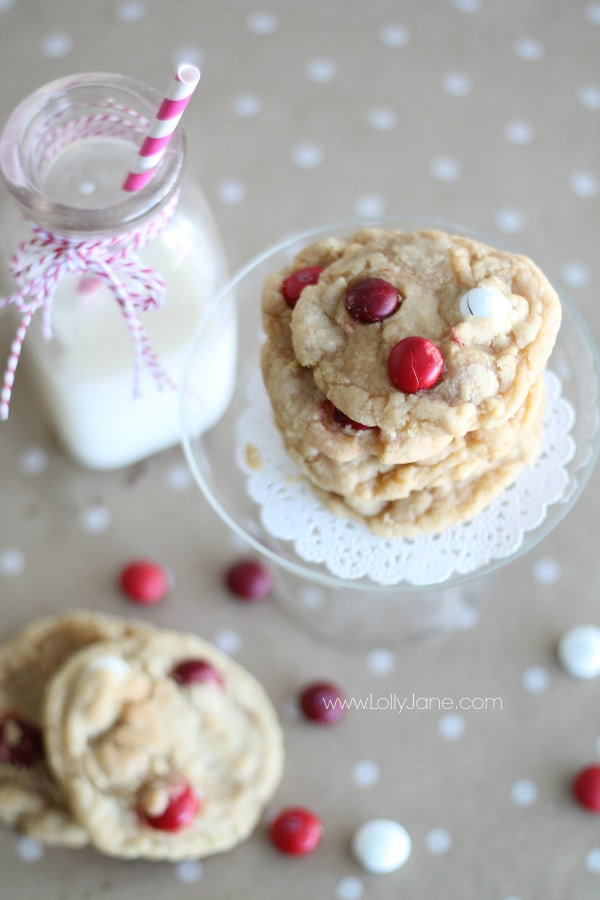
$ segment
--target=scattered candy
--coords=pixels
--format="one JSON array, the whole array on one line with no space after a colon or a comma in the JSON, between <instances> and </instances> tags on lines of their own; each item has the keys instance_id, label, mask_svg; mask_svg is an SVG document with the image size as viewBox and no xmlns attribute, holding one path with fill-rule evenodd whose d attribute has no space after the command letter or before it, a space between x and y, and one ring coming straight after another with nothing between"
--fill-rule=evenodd
<instances>
[{"instance_id":1,"label":"scattered candy","mask_svg":"<svg viewBox=\"0 0 600 900\"><path fill-rule=\"evenodd\" d=\"M592 812L600 813L600 765L591 765L584 768L578 773L573 782L572 787L573 794L580 805Z\"/></svg>"},{"instance_id":2,"label":"scattered candy","mask_svg":"<svg viewBox=\"0 0 600 900\"><path fill-rule=\"evenodd\" d=\"M179 831L190 825L198 813L200 806L199 800L191 787L186 784L180 790L169 797L167 805L161 813L151 814L142 807L141 814L146 824L155 829L172 832Z\"/></svg>"},{"instance_id":3,"label":"scattered candy","mask_svg":"<svg viewBox=\"0 0 600 900\"><path fill-rule=\"evenodd\" d=\"M344 715L346 711L345 697L339 688L334 684L326 682L316 682L306 686L299 694L299 703L303 714L307 719L320 724L332 724L340 720Z\"/></svg>"},{"instance_id":4,"label":"scattered candy","mask_svg":"<svg viewBox=\"0 0 600 900\"><path fill-rule=\"evenodd\" d=\"M368 872L382 874L393 872L402 866L410 856L412 845L411 839L407 831L397 822L393 820L380 818L367 821L356 831L352 840L352 849L357 862Z\"/></svg>"},{"instance_id":5,"label":"scattered candy","mask_svg":"<svg viewBox=\"0 0 600 900\"><path fill-rule=\"evenodd\" d=\"M460 303L460 312L464 319L470 316L485 318L500 318L508 314L512 308L510 301L500 290L492 287L476 287L463 294Z\"/></svg>"},{"instance_id":6,"label":"scattered candy","mask_svg":"<svg viewBox=\"0 0 600 900\"><path fill-rule=\"evenodd\" d=\"M278 850L289 855L305 855L315 850L319 844L323 833L323 826L318 816L304 807L290 807L281 811L271 823L269 831L271 841Z\"/></svg>"},{"instance_id":7,"label":"scattered candy","mask_svg":"<svg viewBox=\"0 0 600 900\"><path fill-rule=\"evenodd\" d=\"M309 285L313 285L317 283L323 268L316 266L312 266L294 272L283 281L282 288L282 292L287 304L292 308L294 307L305 287Z\"/></svg>"},{"instance_id":8,"label":"scattered candy","mask_svg":"<svg viewBox=\"0 0 600 900\"><path fill-rule=\"evenodd\" d=\"M348 428L355 431L360 430L372 430L373 426L363 424L352 419L336 407L327 398L322 405L325 412L331 415L339 426L343 428Z\"/></svg>"},{"instance_id":9,"label":"scattered candy","mask_svg":"<svg viewBox=\"0 0 600 900\"><path fill-rule=\"evenodd\" d=\"M560 664L569 675L581 679L590 679L600 675L600 628L592 625L580 625L568 629L559 640L557 648L557 653Z\"/></svg>"},{"instance_id":10,"label":"scattered candy","mask_svg":"<svg viewBox=\"0 0 600 900\"><path fill-rule=\"evenodd\" d=\"M125 594L133 601L147 605L153 605L165 597L170 587L170 580L167 572L160 564L147 560L137 560L127 565L120 574L120 585Z\"/></svg>"},{"instance_id":11,"label":"scattered candy","mask_svg":"<svg viewBox=\"0 0 600 900\"><path fill-rule=\"evenodd\" d=\"M399 308L401 301L400 294L394 285L384 279L376 277L366 277L350 285L347 291L345 302L346 308L351 316L358 321L365 324L377 322L392 315Z\"/></svg>"},{"instance_id":12,"label":"scattered candy","mask_svg":"<svg viewBox=\"0 0 600 900\"><path fill-rule=\"evenodd\" d=\"M171 677L180 685L186 685L212 682L222 686L223 680L221 675L211 664L204 660L200 659L188 659L182 661L175 666L171 673Z\"/></svg>"},{"instance_id":13,"label":"scattered candy","mask_svg":"<svg viewBox=\"0 0 600 900\"><path fill-rule=\"evenodd\" d=\"M9 764L29 768L42 761L45 756L41 729L34 724L25 720L14 714L7 714L0 722L0 761Z\"/></svg>"},{"instance_id":14,"label":"scattered candy","mask_svg":"<svg viewBox=\"0 0 600 900\"><path fill-rule=\"evenodd\" d=\"M246 600L261 600L268 596L272 589L272 577L270 571L258 561L250 559L243 559L234 564L227 570L225 580L231 592L241 599Z\"/></svg>"},{"instance_id":15,"label":"scattered candy","mask_svg":"<svg viewBox=\"0 0 600 900\"><path fill-rule=\"evenodd\" d=\"M388 359L388 370L389 376L394 386L405 393L411 394L434 386L441 376L444 363L442 355L437 346L427 339L417 336L410 336L398 342L391 350Z\"/></svg>"}]
</instances>

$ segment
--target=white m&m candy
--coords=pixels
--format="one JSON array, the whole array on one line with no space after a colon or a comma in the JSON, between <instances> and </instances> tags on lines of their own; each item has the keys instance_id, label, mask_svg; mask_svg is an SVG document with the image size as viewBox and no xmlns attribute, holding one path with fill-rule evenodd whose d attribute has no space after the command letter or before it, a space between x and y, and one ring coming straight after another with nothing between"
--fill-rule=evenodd
<instances>
[{"instance_id":1,"label":"white m&m candy","mask_svg":"<svg viewBox=\"0 0 600 900\"><path fill-rule=\"evenodd\" d=\"M401 867L410 856L412 845L411 839L407 831L397 822L393 820L381 818L369 820L357 829L352 840L352 848L354 856L363 869L371 873L382 874L390 873Z\"/></svg>"},{"instance_id":2,"label":"white m&m candy","mask_svg":"<svg viewBox=\"0 0 600 900\"><path fill-rule=\"evenodd\" d=\"M460 303L461 315L465 318L471 316L485 318L499 319L508 314L512 308L510 301L500 290L492 287L475 287L466 292L462 297Z\"/></svg>"},{"instance_id":3,"label":"white m&m candy","mask_svg":"<svg viewBox=\"0 0 600 900\"><path fill-rule=\"evenodd\" d=\"M592 625L579 625L568 629L559 640L557 651L559 661L564 670L572 676L581 679L590 679L600 675L600 628Z\"/></svg>"}]
</instances>

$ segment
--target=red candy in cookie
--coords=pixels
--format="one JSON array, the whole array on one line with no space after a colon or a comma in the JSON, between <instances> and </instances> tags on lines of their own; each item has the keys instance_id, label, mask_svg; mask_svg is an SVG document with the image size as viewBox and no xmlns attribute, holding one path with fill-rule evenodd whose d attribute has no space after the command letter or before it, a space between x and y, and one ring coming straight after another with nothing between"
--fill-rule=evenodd
<instances>
[{"instance_id":1,"label":"red candy in cookie","mask_svg":"<svg viewBox=\"0 0 600 900\"><path fill-rule=\"evenodd\" d=\"M365 324L377 322L392 315L399 308L401 300L400 294L394 285L380 277L366 277L350 285L347 291L345 302L346 308L351 316L358 321Z\"/></svg>"},{"instance_id":2,"label":"red candy in cookie","mask_svg":"<svg viewBox=\"0 0 600 900\"><path fill-rule=\"evenodd\" d=\"M147 560L137 560L125 566L120 575L120 585L125 594L132 600L139 603L149 605L155 604L165 597L170 587L170 581L167 571L157 563Z\"/></svg>"},{"instance_id":3,"label":"red candy in cookie","mask_svg":"<svg viewBox=\"0 0 600 900\"><path fill-rule=\"evenodd\" d=\"M318 281L323 268L318 266L314 266L301 269L294 272L283 281L282 288L282 292L287 304L293 309L302 292L306 286L316 284Z\"/></svg>"},{"instance_id":4,"label":"red candy in cookie","mask_svg":"<svg viewBox=\"0 0 600 900\"><path fill-rule=\"evenodd\" d=\"M419 336L410 336L398 342L391 350L388 359L388 370L389 376L394 386L405 393L411 394L435 386L442 373L444 362L442 355L437 346L427 339Z\"/></svg>"},{"instance_id":5,"label":"red candy in cookie","mask_svg":"<svg viewBox=\"0 0 600 900\"><path fill-rule=\"evenodd\" d=\"M572 785L573 794L580 805L592 812L600 813L600 765L589 765L580 771L575 778Z\"/></svg>"},{"instance_id":6,"label":"red candy in cookie","mask_svg":"<svg viewBox=\"0 0 600 900\"><path fill-rule=\"evenodd\" d=\"M291 855L304 855L315 850L320 842L323 831L321 819L309 810L303 807L290 807L281 811L271 824L270 829L270 838L276 848L282 852Z\"/></svg>"},{"instance_id":7,"label":"red candy in cookie","mask_svg":"<svg viewBox=\"0 0 600 900\"><path fill-rule=\"evenodd\" d=\"M23 719L17 715L8 713L0 722L0 761L12 765L29 768L42 761L45 756L41 729L34 724Z\"/></svg>"},{"instance_id":8,"label":"red candy in cookie","mask_svg":"<svg viewBox=\"0 0 600 900\"><path fill-rule=\"evenodd\" d=\"M212 682L222 686L223 680L221 675L211 664L204 660L200 659L188 659L182 661L175 666L171 673L171 677L180 685L186 685Z\"/></svg>"},{"instance_id":9,"label":"red candy in cookie","mask_svg":"<svg viewBox=\"0 0 600 900\"><path fill-rule=\"evenodd\" d=\"M340 689L334 684L327 682L316 682L306 686L300 693L299 700L301 711L307 719L320 724L332 724L340 720L345 715L345 698Z\"/></svg>"},{"instance_id":10,"label":"red candy in cookie","mask_svg":"<svg viewBox=\"0 0 600 900\"><path fill-rule=\"evenodd\" d=\"M258 561L250 559L243 559L232 565L226 572L225 579L227 586L236 597L243 600L261 600L268 596L272 588L272 576L268 569Z\"/></svg>"},{"instance_id":11,"label":"red candy in cookie","mask_svg":"<svg viewBox=\"0 0 600 900\"><path fill-rule=\"evenodd\" d=\"M186 784L170 796L166 807L160 814L152 815L142 810L141 814L146 824L155 829L170 832L180 831L190 825L196 816L200 808L200 801L190 786Z\"/></svg>"},{"instance_id":12,"label":"red candy in cookie","mask_svg":"<svg viewBox=\"0 0 600 900\"><path fill-rule=\"evenodd\" d=\"M343 428L348 428L355 431L372 430L372 426L363 424L352 419L336 407L327 399L322 403L322 408L324 412L331 415L339 426Z\"/></svg>"}]
</instances>

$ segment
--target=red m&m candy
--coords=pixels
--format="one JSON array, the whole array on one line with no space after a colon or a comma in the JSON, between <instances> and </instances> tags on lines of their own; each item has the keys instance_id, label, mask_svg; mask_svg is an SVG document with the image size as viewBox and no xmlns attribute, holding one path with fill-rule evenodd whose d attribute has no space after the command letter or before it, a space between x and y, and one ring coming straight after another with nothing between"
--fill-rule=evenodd
<instances>
[{"instance_id":1,"label":"red m&m candy","mask_svg":"<svg viewBox=\"0 0 600 900\"><path fill-rule=\"evenodd\" d=\"M171 832L179 831L187 827L192 823L200 808L200 801L190 785L184 784L170 794L165 808L157 813L150 813L143 808L139 811L146 824L154 829Z\"/></svg>"},{"instance_id":2,"label":"red m&m candy","mask_svg":"<svg viewBox=\"0 0 600 900\"><path fill-rule=\"evenodd\" d=\"M9 713L0 720L0 761L12 765L29 768L42 761L45 756L41 729L36 725L14 714Z\"/></svg>"},{"instance_id":3,"label":"red m&m candy","mask_svg":"<svg viewBox=\"0 0 600 900\"><path fill-rule=\"evenodd\" d=\"M125 594L132 600L141 604L151 605L157 603L165 597L170 587L170 578L164 567L150 560L136 560L124 567L120 574L120 585Z\"/></svg>"},{"instance_id":4,"label":"red m&m candy","mask_svg":"<svg viewBox=\"0 0 600 900\"><path fill-rule=\"evenodd\" d=\"M283 281L282 288L282 292L287 304L292 308L294 307L305 287L309 285L313 285L317 283L323 268L318 266L311 266L295 271Z\"/></svg>"},{"instance_id":5,"label":"red m&m candy","mask_svg":"<svg viewBox=\"0 0 600 900\"><path fill-rule=\"evenodd\" d=\"M362 323L374 323L390 316L399 308L401 300L400 294L394 285L380 277L366 277L355 282L349 286L345 300L346 309L353 318Z\"/></svg>"},{"instance_id":6,"label":"red m&m candy","mask_svg":"<svg viewBox=\"0 0 600 900\"><path fill-rule=\"evenodd\" d=\"M298 806L283 809L272 822L269 830L271 841L278 850L289 855L304 855L314 851L319 844L322 837L323 829L321 821L318 816L306 808Z\"/></svg>"},{"instance_id":7,"label":"red m&m candy","mask_svg":"<svg viewBox=\"0 0 600 900\"><path fill-rule=\"evenodd\" d=\"M223 679L220 673L208 662L201 659L192 658L183 660L176 665L171 672L171 676L179 685L187 685L205 683L211 682L219 685L223 685Z\"/></svg>"},{"instance_id":8,"label":"red m&m candy","mask_svg":"<svg viewBox=\"0 0 600 900\"><path fill-rule=\"evenodd\" d=\"M303 715L308 719L320 724L332 724L340 720L346 712L346 702L343 693L335 684L327 682L315 682L304 687L299 696L299 702Z\"/></svg>"},{"instance_id":9,"label":"red m&m candy","mask_svg":"<svg viewBox=\"0 0 600 900\"><path fill-rule=\"evenodd\" d=\"M270 572L266 567L256 560L250 559L242 559L230 566L225 575L225 582L232 593L240 599L254 601L266 598L272 590L272 577Z\"/></svg>"},{"instance_id":10,"label":"red m&m candy","mask_svg":"<svg viewBox=\"0 0 600 900\"><path fill-rule=\"evenodd\" d=\"M577 801L584 807L591 812L600 813L600 765L589 765L581 770L574 779L572 786L573 793Z\"/></svg>"},{"instance_id":11,"label":"red m&m candy","mask_svg":"<svg viewBox=\"0 0 600 900\"><path fill-rule=\"evenodd\" d=\"M322 405L323 412L332 416L335 421L340 427L350 429L354 431L372 430L373 426L364 424L352 419L336 407L327 398Z\"/></svg>"},{"instance_id":12,"label":"red m&m candy","mask_svg":"<svg viewBox=\"0 0 600 900\"><path fill-rule=\"evenodd\" d=\"M439 379L442 373L444 362L442 355L438 347L426 338L415 336L410 336L398 342L391 350L388 359L388 374L394 386L405 393L413 394L419 391L433 387Z\"/></svg>"}]
</instances>

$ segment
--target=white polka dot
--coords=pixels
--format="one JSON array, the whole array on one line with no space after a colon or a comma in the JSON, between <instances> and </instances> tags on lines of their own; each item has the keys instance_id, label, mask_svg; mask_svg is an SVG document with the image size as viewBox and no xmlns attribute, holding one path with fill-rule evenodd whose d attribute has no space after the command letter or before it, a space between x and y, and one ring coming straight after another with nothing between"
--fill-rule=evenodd
<instances>
[{"instance_id":1,"label":"white polka dot","mask_svg":"<svg viewBox=\"0 0 600 900\"><path fill-rule=\"evenodd\" d=\"M591 24L600 26L600 3L593 2L586 5L584 12L585 17Z\"/></svg>"},{"instance_id":2,"label":"white polka dot","mask_svg":"<svg viewBox=\"0 0 600 900\"><path fill-rule=\"evenodd\" d=\"M441 181L450 182L457 180L460 176L461 170L459 162L455 158L448 156L438 156L431 161L430 168L430 172L432 176Z\"/></svg>"},{"instance_id":3,"label":"white polka dot","mask_svg":"<svg viewBox=\"0 0 600 900\"><path fill-rule=\"evenodd\" d=\"M550 682L550 676L548 671L544 668L540 666L531 666L523 673L522 680L523 687L527 692L535 694L541 693L547 690Z\"/></svg>"},{"instance_id":4,"label":"white polka dot","mask_svg":"<svg viewBox=\"0 0 600 900\"><path fill-rule=\"evenodd\" d=\"M20 574L24 571L26 563L26 559L23 552L15 548L8 548L0 554L0 573L9 577L14 577Z\"/></svg>"},{"instance_id":5,"label":"white polka dot","mask_svg":"<svg viewBox=\"0 0 600 900\"><path fill-rule=\"evenodd\" d=\"M234 178L221 180L216 186L216 193L219 201L225 205L230 206L236 205L242 202L246 196L246 187L242 181Z\"/></svg>"},{"instance_id":6,"label":"white polka dot","mask_svg":"<svg viewBox=\"0 0 600 900\"><path fill-rule=\"evenodd\" d=\"M525 145L531 143L534 138L534 131L531 125L525 121L521 120L514 120L507 123L504 128L504 136L511 143L519 145Z\"/></svg>"},{"instance_id":7,"label":"white polka dot","mask_svg":"<svg viewBox=\"0 0 600 900\"><path fill-rule=\"evenodd\" d=\"M335 896L336 900L360 900L364 895L364 883L358 878L354 876L348 876L341 879L337 884L335 890Z\"/></svg>"},{"instance_id":8,"label":"white polka dot","mask_svg":"<svg viewBox=\"0 0 600 900\"><path fill-rule=\"evenodd\" d=\"M538 795L538 789L536 784L532 780L526 779L520 779L511 786L510 795L512 802L516 805L522 807L533 805L537 799Z\"/></svg>"},{"instance_id":9,"label":"white polka dot","mask_svg":"<svg viewBox=\"0 0 600 900\"><path fill-rule=\"evenodd\" d=\"M47 468L48 462L48 453L41 447L32 446L23 450L20 455L19 460L19 467L22 473L29 476L35 476L40 474Z\"/></svg>"},{"instance_id":10,"label":"white polka dot","mask_svg":"<svg viewBox=\"0 0 600 900\"><path fill-rule=\"evenodd\" d=\"M258 115L261 111L263 107L263 103L261 99L258 95L251 93L242 93L233 98L232 103L232 109L235 114L244 118L249 118Z\"/></svg>"},{"instance_id":11,"label":"white polka dot","mask_svg":"<svg viewBox=\"0 0 600 900\"><path fill-rule=\"evenodd\" d=\"M123 23L130 24L140 21L146 15L147 11L146 4L140 0L126 0L117 5L115 9L115 15L117 19Z\"/></svg>"},{"instance_id":12,"label":"white polka dot","mask_svg":"<svg viewBox=\"0 0 600 900\"><path fill-rule=\"evenodd\" d=\"M109 527L111 519L109 510L103 506L99 504L89 506L82 511L80 515L80 522L83 529L89 532L98 533L105 531Z\"/></svg>"},{"instance_id":13,"label":"white polka dot","mask_svg":"<svg viewBox=\"0 0 600 900\"><path fill-rule=\"evenodd\" d=\"M600 84L586 84L579 87L577 91L577 96L579 101L582 106L590 110L600 110Z\"/></svg>"},{"instance_id":14,"label":"white polka dot","mask_svg":"<svg viewBox=\"0 0 600 900\"><path fill-rule=\"evenodd\" d=\"M203 863L198 860L186 860L179 863L175 866L175 871L177 879L184 883L196 883L201 879L204 870Z\"/></svg>"},{"instance_id":15,"label":"white polka dot","mask_svg":"<svg viewBox=\"0 0 600 900\"><path fill-rule=\"evenodd\" d=\"M87 181L80 182L78 186L78 191L83 195L89 195L93 194L96 190L96 184L89 180L85 180Z\"/></svg>"},{"instance_id":16,"label":"white polka dot","mask_svg":"<svg viewBox=\"0 0 600 900\"><path fill-rule=\"evenodd\" d=\"M311 610L319 609L323 605L324 599L324 594L322 590L315 585L307 584L301 587L298 592L298 597L301 605L304 609Z\"/></svg>"},{"instance_id":17,"label":"white polka dot","mask_svg":"<svg viewBox=\"0 0 600 900\"><path fill-rule=\"evenodd\" d=\"M410 30L400 23L387 23L379 30L379 39L386 47L397 48L404 47L410 42L411 36Z\"/></svg>"},{"instance_id":18,"label":"white polka dot","mask_svg":"<svg viewBox=\"0 0 600 900\"><path fill-rule=\"evenodd\" d=\"M372 219L380 217L383 213L385 209L385 201L380 195L373 193L365 193L357 197L354 202L354 210L359 217L366 219Z\"/></svg>"},{"instance_id":19,"label":"white polka dot","mask_svg":"<svg viewBox=\"0 0 600 900\"><path fill-rule=\"evenodd\" d=\"M465 722L463 717L456 713L447 713L439 718L437 727L439 735L446 740L457 740L464 734L465 728Z\"/></svg>"},{"instance_id":20,"label":"white polka dot","mask_svg":"<svg viewBox=\"0 0 600 900\"><path fill-rule=\"evenodd\" d=\"M4 12L9 10L13 8L15 4L16 0L0 0L0 12Z\"/></svg>"},{"instance_id":21,"label":"white polka dot","mask_svg":"<svg viewBox=\"0 0 600 900\"><path fill-rule=\"evenodd\" d=\"M165 481L168 487L177 492L186 490L192 485L192 478L189 469L184 465L176 465L169 468L165 474Z\"/></svg>"},{"instance_id":22,"label":"white polka dot","mask_svg":"<svg viewBox=\"0 0 600 900\"><path fill-rule=\"evenodd\" d=\"M588 198L594 196L598 191L598 179L591 173L584 171L576 171L571 174L569 178L569 184L572 191L578 196Z\"/></svg>"},{"instance_id":23,"label":"white polka dot","mask_svg":"<svg viewBox=\"0 0 600 900\"><path fill-rule=\"evenodd\" d=\"M564 283L571 287L582 287L587 286L590 282L590 273L586 265L579 261L572 260L564 263L561 269L561 277Z\"/></svg>"},{"instance_id":24,"label":"white polka dot","mask_svg":"<svg viewBox=\"0 0 600 900\"><path fill-rule=\"evenodd\" d=\"M521 231L524 225L524 217L521 211L513 208L504 208L497 211L494 216L495 223L499 230L508 234L515 234Z\"/></svg>"},{"instance_id":25,"label":"white polka dot","mask_svg":"<svg viewBox=\"0 0 600 900\"><path fill-rule=\"evenodd\" d=\"M480 617L480 613L479 610L472 606L465 606L456 612L454 623L457 629L462 630L468 630L475 627L479 621Z\"/></svg>"},{"instance_id":26,"label":"white polka dot","mask_svg":"<svg viewBox=\"0 0 600 900\"><path fill-rule=\"evenodd\" d=\"M446 829L440 828L434 828L425 835L425 844L426 848L431 854L438 855L448 852L452 844L452 836Z\"/></svg>"},{"instance_id":27,"label":"white polka dot","mask_svg":"<svg viewBox=\"0 0 600 900\"><path fill-rule=\"evenodd\" d=\"M393 129L397 122L397 116L394 110L388 107L375 107L368 111L367 118L369 124L374 130L385 131Z\"/></svg>"},{"instance_id":28,"label":"white polka dot","mask_svg":"<svg viewBox=\"0 0 600 900\"><path fill-rule=\"evenodd\" d=\"M318 145L308 142L304 142L296 145L292 148L292 159L295 164L302 168L313 168L319 166L323 159L323 151Z\"/></svg>"},{"instance_id":29,"label":"white polka dot","mask_svg":"<svg viewBox=\"0 0 600 900\"><path fill-rule=\"evenodd\" d=\"M539 584L546 585L552 585L557 583L561 576L561 567L559 562L555 559L551 557L543 557L535 561L533 569L533 577Z\"/></svg>"},{"instance_id":30,"label":"white polka dot","mask_svg":"<svg viewBox=\"0 0 600 900\"><path fill-rule=\"evenodd\" d=\"M18 840L16 849L18 857L24 862L28 862L31 863L39 861L44 855L44 846L42 842L31 837L23 837Z\"/></svg>"},{"instance_id":31,"label":"white polka dot","mask_svg":"<svg viewBox=\"0 0 600 900\"><path fill-rule=\"evenodd\" d=\"M537 39L529 37L521 37L513 45L513 49L516 55L521 59L525 61L536 61L542 58L544 54L544 50L543 46Z\"/></svg>"},{"instance_id":32,"label":"white polka dot","mask_svg":"<svg viewBox=\"0 0 600 900\"><path fill-rule=\"evenodd\" d=\"M259 35L267 35L272 33L278 28L278 18L275 13L268 11L257 11L250 14L246 20L246 27L252 34Z\"/></svg>"},{"instance_id":33,"label":"white polka dot","mask_svg":"<svg viewBox=\"0 0 600 900\"><path fill-rule=\"evenodd\" d=\"M315 57L307 61L304 67L304 71L309 79L318 83L328 83L335 79L337 75L337 65L332 59L325 57Z\"/></svg>"},{"instance_id":34,"label":"white polka dot","mask_svg":"<svg viewBox=\"0 0 600 900\"><path fill-rule=\"evenodd\" d=\"M185 63L199 67L201 66L204 58L204 53L197 45L181 45L173 50L172 58L175 65Z\"/></svg>"},{"instance_id":35,"label":"white polka dot","mask_svg":"<svg viewBox=\"0 0 600 900\"><path fill-rule=\"evenodd\" d=\"M464 73L457 71L453 71L442 74L441 83L443 90L451 96L460 97L468 95L472 89L472 84L470 78Z\"/></svg>"},{"instance_id":36,"label":"white polka dot","mask_svg":"<svg viewBox=\"0 0 600 900\"><path fill-rule=\"evenodd\" d=\"M456 9L461 12L466 13L474 13L480 10L482 5L481 0L453 0L453 4Z\"/></svg>"},{"instance_id":37,"label":"white polka dot","mask_svg":"<svg viewBox=\"0 0 600 900\"><path fill-rule=\"evenodd\" d=\"M44 36L41 43L41 51L44 57L57 59L66 56L71 50L73 46L73 39L68 33L60 31L53 31Z\"/></svg>"},{"instance_id":38,"label":"white polka dot","mask_svg":"<svg viewBox=\"0 0 600 900\"><path fill-rule=\"evenodd\" d=\"M240 649L242 641L239 633L232 629L221 629L214 637L214 643L227 654L235 654Z\"/></svg>"},{"instance_id":39,"label":"white polka dot","mask_svg":"<svg viewBox=\"0 0 600 900\"><path fill-rule=\"evenodd\" d=\"M378 783L380 776L380 772L378 764L372 760L362 760L355 764L352 770L352 779L355 784L360 787L368 787Z\"/></svg>"},{"instance_id":40,"label":"white polka dot","mask_svg":"<svg viewBox=\"0 0 600 900\"><path fill-rule=\"evenodd\" d=\"M594 848L586 855L585 863L587 870L595 874L600 874L600 848Z\"/></svg>"},{"instance_id":41,"label":"white polka dot","mask_svg":"<svg viewBox=\"0 0 600 900\"><path fill-rule=\"evenodd\" d=\"M393 652L386 648L376 648L369 653L367 657L367 668L374 674L381 675L385 675L391 672L395 667L396 658Z\"/></svg>"}]
</instances>

